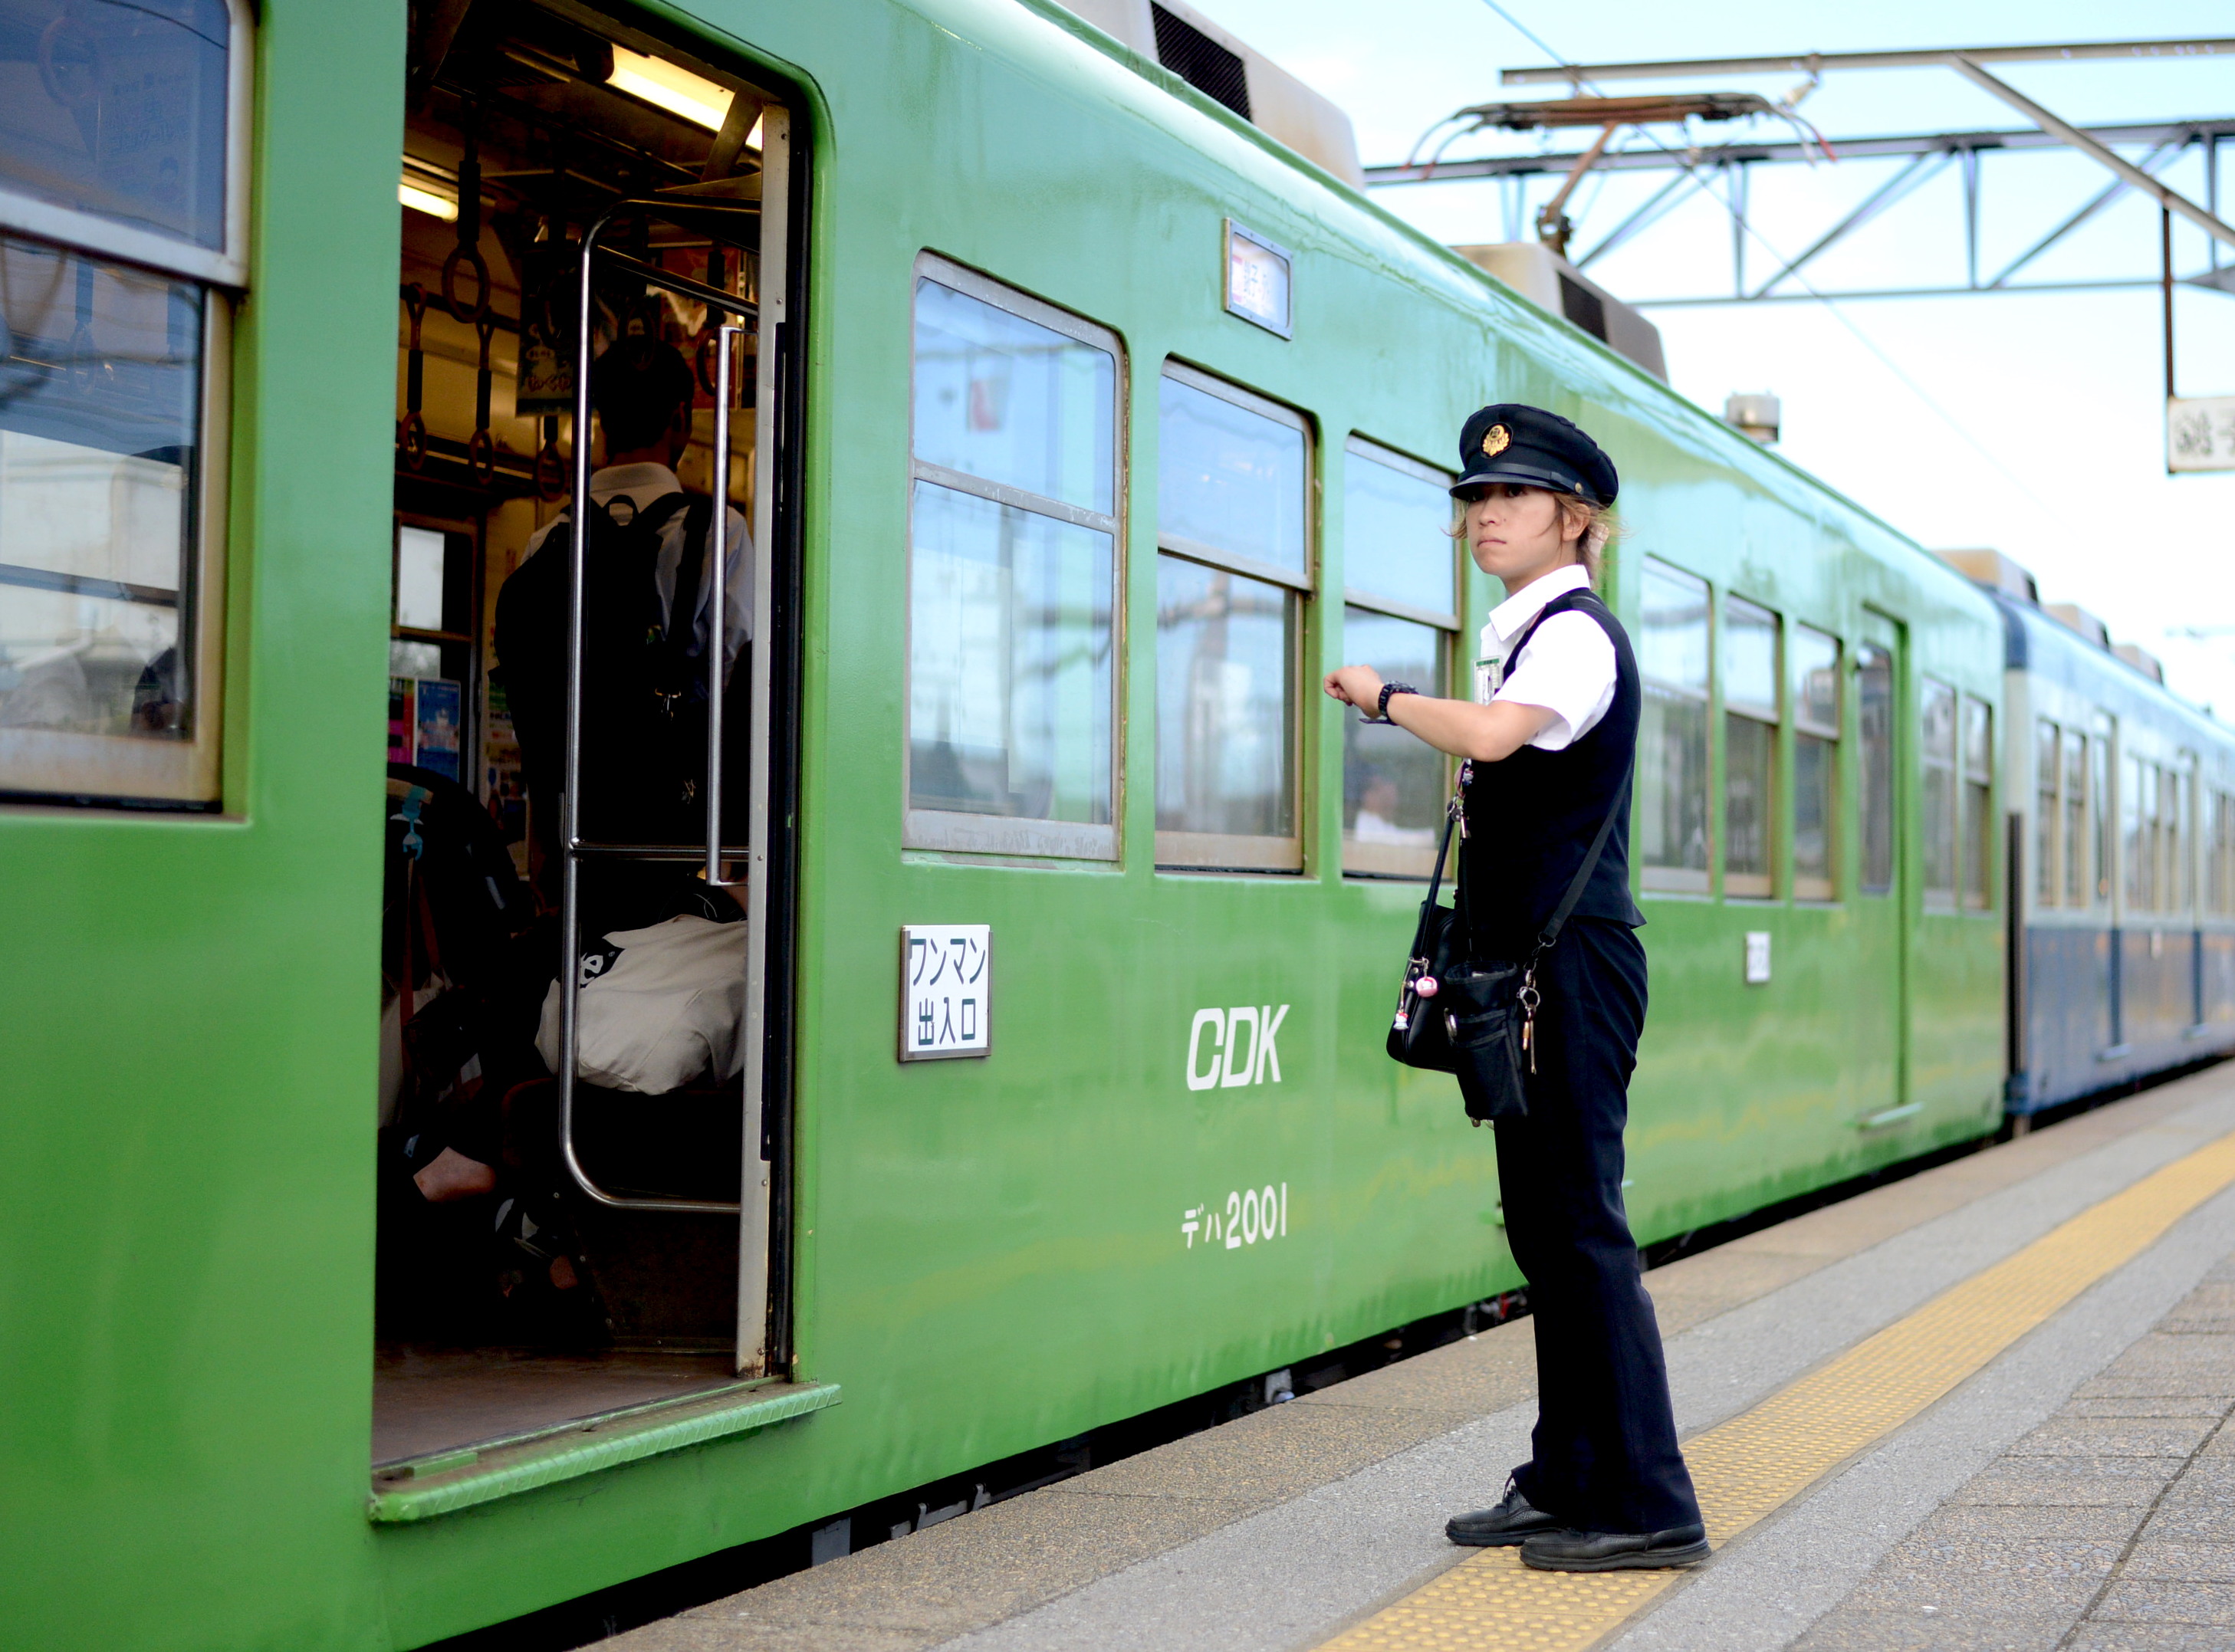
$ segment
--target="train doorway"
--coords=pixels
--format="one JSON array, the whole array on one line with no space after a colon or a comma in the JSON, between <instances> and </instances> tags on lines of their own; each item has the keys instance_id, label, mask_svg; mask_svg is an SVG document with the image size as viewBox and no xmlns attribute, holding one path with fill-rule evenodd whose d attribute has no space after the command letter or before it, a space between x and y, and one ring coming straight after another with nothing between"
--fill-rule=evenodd
<instances>
[{"instance_id":1,"label":"train doorway","mask_svg":"<svg viewBox=\"0 0 2235 1652\"><path fill-rule=\"evenodd\" d=\"M791 113L783 91L567 0L475 0L415 9L401 193L406 211L400 279L373 1459L377 1471L779 1374L787 1366L788 991L795 384L786 363L803 239Z\"/></svg>"},{"instance_id":2,"label":"train doorway","mask_svg":"<svg viewBox=\"0 0 2235 1652\"><path fill-rule=\"evenodd\" d=\"M1869 1131L1896 1124L1916 1110L1909 1105L1908 1001L1911 895L1907 887L1904 825L1908 817L1902 685L1905 680L1902 628L1897 621L1873 612L1866 613L1854 666L1858 711L1858 859L1855 926L1857 967L1846 1019L1856 1038L1849 1113L1858 1129Z\"/></svg>"}]
</instances>

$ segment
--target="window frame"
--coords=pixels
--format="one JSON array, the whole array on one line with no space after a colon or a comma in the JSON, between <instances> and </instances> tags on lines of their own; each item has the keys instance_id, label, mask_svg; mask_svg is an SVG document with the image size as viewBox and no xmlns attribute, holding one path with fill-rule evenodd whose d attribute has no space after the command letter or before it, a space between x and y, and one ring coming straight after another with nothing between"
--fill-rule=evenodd
<instances>
[{"instance_id":1,"label":"window frame","mask_svg":"<svg viewBox=\"0 0 2235 1652\"><path fill-rule=\"evenodd\" d=\"M180 626L192 661L193 734L182 741L23 728L0 729L0 803L214 813L222 809L225 649L233 317L226 294L204 283L196 456L187 483L194 494L188 524L193 541L181 566ZM103 259L102 253L67 246L62 252Z\"/></svg>"},{"instance_id":2,"label":"window frame","mask_svg":"<svg viewBox=\"0 0 2235 1652\"><path fill-rule=\"evenodd\" d=\"M220 248L203 247L154 230L135 227L86 210L18 194L0 179L0 231L220 288L241 291L248 285L249 195L252 110L253 16L250 0L226 0L229 25L226 62L224 236Z\"/></svg>"},{"instance_id":3,"label":"window frame","mask_svg":"<svg viewBox=\"0 0 2235 1652\"><path fill-rule=\"evenodd\" d=\"M1345 628L1351 606L1439 631L1445 653L1433 693L1451 694L1457 672L1464 627L1465 568L1459 541L1451 540L1453 606L1448 613L1430 611L1382 597L1346 582L1343 596ZM1347 831L1340 834L1341 871L1344 876L1426 881L1432 872L1433 850L1355 842ZM1447 490L1455 479L1451 473L1353 431L1344 444L1346 504L1347 500L1348 467L1353 461L1378 463ZM1347 573L1349 518L1345 508L1345 567ZM1454 763L1447 758L1444 765L1448 781Z\"/></svg>"},{"instance_id":4,"label":"window frame","mask_svg":"<svg viewBox=\"0 0 2235 1652\"><path fill-rule=\"evenodd\" d=\"M1915 713L1911 720L1917 743L1917 815L1919 834L1917 881L1925 912L1945 913L1960 910L1963 882L1962 813L1963 760L1961 707L1963 695L1954 683L1924 674L1917 678ZM1932 775L1937 770L1945 774L1946 801L1938 828L1946 833L1948 882L1943 885L1932 882L1935 822L1930 810ZM1950 714L1945 757L1936 753L1926 733L1925 718L1937 693L1944 693Z\"/></svg>"},{"instance_id":5,"label":"window frame","mask_svg":"<svg viewBox=\"0 0 2235 1652\"><path fill-rule=\"evenodd\" d=\"M1996 908L1996 710L1992 701L1966 692L1957 694L1956 754L1958 908L1973 913L1990 913ZM1976 773L1971 764L1970 721L1975 710L1983 720L1984 758ZM1983 794L1976 840L1971 834L1970 810L1975 790ZM1973 884L1974 855L1978 856L1976 888Z\"/></svg>"},{"instance_id":6,"label":"window frame","mask_svg":"<svg viewBox=\"0 0 2235 1652\"><path fill-rule=\"evenodd\" d=\"M914 260L908 285L908 433L904 578L901 759L903 849L1042 859L1115 862L1121 858L1124 796L1126 608L1130 405L1129 360L1122 337L1115 331L927 249ZM913 805L913 586L916 483L926 483L1111 536L1111 590L1110 822L1104 823L1043 820L917 808ZM1106 515L917 458L915 450L916 284L925 279L1110 354L1113 364L1111 513Z\"/></svg>"},{"instance_id":7,"label":"window frame","mask_svg":"<svg viewBox=\"0 0 2235 1652\"><path fill-rule=\"evenodd\" d=\"M1168 355L1159 367L1158 384L1166 377L1297 430L1303 439L1303 574L1166 533L1159 513L1155 554L1286 588L1295 606L1287 669L1292 715L1286 736L1294 830L1288 836L1260 836L1154 829L1155 862L1158 871L1299 874L1304 870L1305 802L1304 672L1309 613L1320 567L1319 456L1313 421L1306 413ZM1158 482L1160 498L1164 435L1160 418L1157 436Z\"/></svg>"},{"instance_id":8,"label":"window frame","mask_svg":"<svg viewBox=\"0 0 2235 1652\"><path fill-rule=\"evenodd\" d=\"M1850 648L1837 631L1786 616L1788 631L1781 639L1781 685L1791 706L1789 718L1795 751L1791 767L1793 827L1796 833L1799 785L1798 741L1807 738L1830 746L1826 767L1830 794L1824 813L1825 874L1802 875L1794 856L1790 881L1792 899L1801 903L1826 904L1838 901L1842 864L1841 808L1845 790L1842 772L1845 718L1848 698L1845 685ZM1795 678L1790 630L1806 631L1830 642L1832 649L1833 716L1828 724L1811 720Z\"/></svg>"},{"instance_id":9,"label":"window frame","mask_svg":"<svg viewBox=\"0 0 2235 1652\"><path fill-rule=\"evenodd\" d=\"M1699 691L1663 682L1639 669L1642 728L1643 695L1655 689L1698 705L1707 721L1705 770L1701 782L1709 795L1702 799L1707 839L1703 868L1669 867L1648 863L1635 848L1635 820L1640 800L1632 798L1633 852L1640 892L1713 897L1721 862L1716 780L1719 734L1715 725L1720 604L1714 582L1650 552L1641 559L1641 580L1655 568L1697 587L1707 620L1707 684ZM1642 629L1643 615L1641 610L1638 626Z\"/></svg>"},{"instance_id":10,"label":"window frame","mask_svg":"<svg viewBox=\"0 0 2235 1652\"><path fill-rule=\"evenodd\" d=\"M224 148L224 245L213 249L74 207L23 195L0 179L0 233L200 287L202 302L195 462L187 478L193 497L186 524L193 540L180 567L180 629L192 665L193 734L185 741L155 741L36 729L0 730L0 807L15 803L212 813L223 810L226 646L233 305L247 286L253 122L254 16L252 0L228 0Z\"/></svg>"},{"instance_id":11,"label":"window frame","mask_svg":"<svg viewBox=\"0 0 2235 1652\"><path fill-rule=\"evenodd\" d=\"M1720 869L1724 898L1753 901L1776 900L1782 857L1779 853L1784 791L1781 756L1786 653L1784 615L1763 604L1725 588L1713 604L1711 692L1722 712L1717 731L1723 747L1719 803L1722 821ZM1769 770L1766 794L1759 805L1767 870L1759 873L1734 871L1730 864L1733 835L1730 827L1729 724L1734 717L1766 726L1769 731ZM1779 704L1769 705L1733 698L1728 692L1730 673L1722 653L1734 632L1730 611L1734 604L1768 619L1773 652L1772 665L1773 693Z\"/></svg>"},{"instance_id":12,"label":"window frame","mask_svg":"<svg viewBox=\"0 0 2235 1652\"><path fill-rule=\"evenodd\" d=\"M2066 809L2063 783L2065 730L2057 719L2036 715L2034 720L2033 763L2033 810L2035 816L2030 849L2035 858L2030 885L2032 903L2037 909L2060 908L2065 887L2064 846Z\"/></svg>"}]
</instances>

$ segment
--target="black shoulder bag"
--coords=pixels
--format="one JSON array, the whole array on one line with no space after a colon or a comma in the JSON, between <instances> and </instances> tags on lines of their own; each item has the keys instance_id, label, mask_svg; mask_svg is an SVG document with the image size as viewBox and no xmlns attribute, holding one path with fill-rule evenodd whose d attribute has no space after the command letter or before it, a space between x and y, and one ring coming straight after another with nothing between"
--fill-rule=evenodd
<instances>
[{"instance_id":1,"label":"black shoulder bag","mask_svg":"<svg viewBox=\"0 0 2235 1652\"><path fill-rule=\"evenodd\" d=\"M1437 900L1455 828L1462 826L1465 790L1473 771L1471 760L1460 768L1386 1046L1391 1059L1415 1067L1466 1075L1467 1111L1475 1124L1527 1113L1522 1066L1535 1072L1534 1024L1541 1000L1535 982L1538 963L1557 941L1597 865L1616 822L1629 801L1634 757L1585 857L1524 961L1471 959L1462 883L1458 907L1445 908Z\"/></svg>"}]
</instances>

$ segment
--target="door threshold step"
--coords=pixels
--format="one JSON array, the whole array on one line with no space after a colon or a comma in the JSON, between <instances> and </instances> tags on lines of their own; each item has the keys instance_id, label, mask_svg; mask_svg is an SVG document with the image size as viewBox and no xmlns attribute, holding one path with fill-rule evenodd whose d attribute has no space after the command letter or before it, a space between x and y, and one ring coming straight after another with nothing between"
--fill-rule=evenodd
<instances>
[{"instance_id":1,"label":"door threshold step","mask_svg":"<svg viewBox=\"0 0 2235 1652\"><path fill-rule=\"evenodd\" d=\"M743 1381L715 1391L659 1401L487 1442L437 1452L382 1465L374 1474L367 1514L375 1524L412 1523L711 1440L750 1433L839 1403L842 1393L836 1384L788 1383L764 1379Z\"/></svg>"}]
</instances>

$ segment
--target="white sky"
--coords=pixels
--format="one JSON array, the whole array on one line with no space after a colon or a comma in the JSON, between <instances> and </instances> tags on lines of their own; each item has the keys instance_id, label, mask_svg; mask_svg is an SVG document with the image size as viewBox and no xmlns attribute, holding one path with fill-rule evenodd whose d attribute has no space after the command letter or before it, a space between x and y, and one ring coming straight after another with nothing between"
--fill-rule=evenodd
<instances>
[{"instance_id":1,"label":"white sky","mask_svg":"<svg viewBox=\"0 0 2235 1652\"><path fill-rule=\"evenodd\" d=\"M2164 659L2173 688L2235 720L2235 474L2169 478L2163 470L2161 300L2155 286L2096 293L1859 301L1654 309L1677 390L1717 412L1729 391L1770 390L1783 398L1786 454L1928 546L1992 546L2032 569L2045 600L2075 600ZM2195 0L2136 0L2111 12L2061 0L1794 6L1754 0L1698 7L1606 0L1583 10L1537 0L1500 0L1557 52L1582 62L2120 38L2235 36L2235 10ZM1559 87L1501 87L1498 71L1548 60L1481 0L1190 0L1195 5L1347 109L1367 165L1402 160L1429 126L1464 104L1564 95ZM2055 113L2083 125L2235 115L2235 56L2179 62L2008 64L1997 72ZM1947 69L1850 71L1828 76L1801 109L1829 138L2022 126L2022 117ZM1848 289L1963 280L1961 184L1952 166L1807 269L1815 285ZM1632 298L1729 292L1733 272L1728 213L1694 190L1687 204L1589 270L1610 292ZM1750 286L1808 244L1905 161L1857 161L1816 167L1755 168L1747 263ZM2110 180L2084 157L2035 150L1983 162L1982 273L1996 272ZM2156 206L2131 192L2019 277L2046 281L2156 275ZM2189 288L2176 296L2178 387L2184 395L2235 394L2235 297ZM1383 203L1447 243L1507 239L1498 184L1482 180L1378 191ZM1643 173L1584 185L1572 206L1580 254L1668 176ZM1789 92L1797 75L1669 82L1669 89ZM2175 219L2176 275L2206 267L2206 238ZM2192 200L2205 198L2202 158L2192 151L2161 175ZM1538 138L1522 134L1453 147L1449 155L1535 149ZM2220 216L2235 220L2235 141L2224 146ZM2230 634L2198 641L2169 632L2215 626ZM1555 185L1537 180L1524 222ZM1701 128L1705 140L1746 132L1735 126ZM1625 81L1603 89L1642 92L1653 83Z\"/></svg>"}]
</instances>

